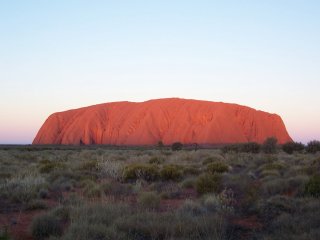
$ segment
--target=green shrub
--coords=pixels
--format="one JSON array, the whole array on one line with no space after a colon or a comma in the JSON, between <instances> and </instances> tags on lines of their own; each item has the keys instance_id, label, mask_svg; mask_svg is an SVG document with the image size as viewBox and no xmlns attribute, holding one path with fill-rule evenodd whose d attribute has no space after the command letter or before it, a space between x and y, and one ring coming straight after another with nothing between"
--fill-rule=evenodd
<instances>
[{"instance_id":1,"label":"green shrub","mask_svg":"<svg viewBox=\"0 0 320 240\"><path fill-rule=\"evenodd\" d=\"M48 162L44 164L41 164L39 167L39 172L42 173L49 173L53 171L54 170L59 169L63 169L65 166L66 165L59 162Z\"/></svg>"},{"instance_id":2,"label":"green shrub","mask_svg":"<svg viewBox=\"0 0 320 240\"><path fill-rule=\"evenodd\" d=\"M172 151L178 151L182 150L183 146L183 144L179 142L174 142L176 143L173 143L171 147Z\"/></svg>"},{"instance_id":3,"label":"green shrub","mask_svg":"<svg viewBox=\"0 0 320 240\"><path fill-rule=\"evenodd\" d=\"M150 158L148 162L151 164L160 164L164 162L164 159L156 156L154 156Z\"/></svg>"},{"instance_id":4,"label":"green shrub","mask_svg":"<svg viewBox=\"0 0 320 240\"><path fill-rule=\"evenodd\" d=\"M220 179L219 175L213 174L204 174L200 176L199 176L196 181L196 188L197 192L201 194L213 192L217 192L220 185Z\"/></svg>"},{"instance_id":5,"label":"green shrub","mask_svg":"<svg viewBox=\"0 0 320 240\"><path fill-rule=\"evenodd\" d=\"M155 192L143 192L141 193L140 193L137 200L139 205L144 208L151 209L156 209L159 207L160 203L160 196Z\"/></svg>"},{"instance_id":6,"label":"green shrub","mask_svg":"<svg viewBox=\"0 0 320 240\"><path fill-rule=\"evenodd\" d=\"M37 216L33 219L31 227L32 234L35 239L41 240L51 236L60 236L62 233L62 226L58 219L54 216L47 214L43 215Z\"/></svg>"},{"instance_id":7,"label":"green shrub","mask_svg":"<svg viewBox=\"0 0 320 240\"><path fill-rule=\"evenodd\" d=\"M103 193L103 191L102 191L100 186L96 184L92 184L94 185L88 185L85 187L83 192L84 196L88 197L89 198L98 198L102 197Z\"/></svg>"},{"instance_id":8,"label":"green shrub","mask_svg":"<svg viewBox=\"0 0 320 240\"><path fill-rule=\"evenodd\" d=\"M59 206L50 211L51 214L59 219L59 220L64 221L64 222L69 220L70 218L70 208L69 208L65 206ZM72 207L74 207L73 205Z\"/></svg>"},{"instance_id":9,"label":"green shrub","mask_svg":"<svg viewBox=\"0 0 320 240\"><path fill-rule=\"evenodd\" d=\"M292 154L294 152L299 152L303 151L305 147L302 143L294 142L288 142L282 145L282 150L287 153L290 154Z\"/></svg>"},{"instance_id":10,"label":"green shrub","mask_svg":"<svg viewBox=\"0 0 320 240\"><path fill-rule=\"evenodd\" d=\"M157 166L149 164L139 164L135 163L129 165L124 168L123 175L124 180L129 181L127 180L132 180L143 179L147 181L152 181L156 180L159 176L159 170Z\"/></svg>"},{"instance_id":11,"label":"green shrub","mask_svg":"<svg viewBox=\"0 0 320 240\"><path fill-rule=\"evenodd\" d=\"M211 163L207 165L207 171L212 174L216 173L220 173L227 172L229 168L225 163L219 162L213 162L215 163Z\"/></svg>"},{"instance_id":12,"label":"green shrub","mask_svg":"<svg viewBox=\"0 0 320 240\"><path fill-rule=\"evenodd\" d=\"M208 157L207 157L202 161L202 165L206 165L210 163L216 162L220 162L224 160L224 157L222 155L218 155L218 154L216 155L212 155Z\"/></svg>"},{"instance_id":13,"label":"green shrub","mask_svg":"<svg viewBox=\"0 0 320 240\"><path fill-rule=\"evenodd\" d=\"M181 178L182 176L182 170L181 172L182 166L175 165L171 164L172 165L167 165L162 168L160 172L160 175L161 179L166 180L177 180Z\"/></svg>"},{"instance_id":14,"label":"green shrub","mask_svg":"<svg viewBox=\"0 0 320 240\"><path fill-rule=\"evenodd\" d=\"M276 196L272 196L266 200L261 200L258 205L258 210L261 216L267 220L268 221L269 221L273 218L283 213L289 213L294 211L296 207L293 200L289 197L280 195L274 195Z\"/></svg>"},{"instance_id":15,"label":"green shrub","mask_svg":"<svg viewBox=\"0 0 320 240\"><path fill-rule=\"evenodd\" d=\"M262 145L262 150L263 152L268 154L272 154L276 153L277 149L277 144L278 140L274 137L270 137L266 139Z\"/></svg>"},{"instance_id":16,"label":"green shrub","mask_svg":"<svg viewBox=\"0 0 320 240\"><path fill-rule=\"evenodd\" d=\"M312 141L311 141L307 144L306 151L309 153L315 153L319 151L320 151L320 141L314 140Z\"/></svg>"},{"instance_id":17,"label":"green shrub","mask_svg":"<svg viewBox=\"0 0 320 240\"><path fill-rule=\"evenodd\" d=\"M235 203L233 191L230 189L226 189L219 194L208 194L204 196L203 200L203 204L207 211L212 212L222 212L229 213L233 212Z\"/></svg>"},{"instance_id":18,"label":"green shrub","mask_svg":"<svg viewBox=\"0 0 320 240\"><path fill-rule=\"evenodd\" d=\"M193 178L188 178L184 180L181 182L181 187L186 189L190 188L194 188L195 186L195 179Z\"/></svg>"},{"instance_id":19,"label":"green shrub","mask_svg":"<svg viewBox=\"0 0 320 240\"><path fill-rule=\"evenodd\" d=\"M90 160L82 162L79 168L81 170L94 171L98 169L99 163L97 160Z\"/></svg>"},{"instance_id":20,"label":"green shrub","mask_svg":"<svg viewBox=\"0 0 320 240\"><path fill-rule=\"evenodd\" d=\"M217 195L213 194L209 194L204 197L203 204L206 209L211 212L218 212L222 208L222 204L219 197Z\"/></svg>"},{"instance_id":21,"label":"green shrub","mask_svg":"<svg viewBox=\"0 0 320 240\"><path fill-rule=\"evenodd\" d=\"M289 182L283 179L276 178L268 181L263 181L263 183L261 187L262 192L266 195L269 196L280 194L284 194L290 191L290 187Z\"/></svg>"},{"instance_id":22,"label":"green shrub","mask_svg":"<svg viewBox=\"0 0 320 240\"><path fill-rule=\"evenodd\" d=\"M306 184L305 187L305 194L308 195L319 198L320 196L320 175L313 175Z\"/></svg>"}]
</instances>

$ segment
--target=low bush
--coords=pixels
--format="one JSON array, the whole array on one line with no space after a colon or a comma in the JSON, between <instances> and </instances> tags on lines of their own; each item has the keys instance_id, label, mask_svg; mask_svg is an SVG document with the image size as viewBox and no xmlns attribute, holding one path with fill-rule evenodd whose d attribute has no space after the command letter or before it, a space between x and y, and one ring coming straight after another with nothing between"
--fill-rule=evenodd
<instances>
[{"instance_id":1,"label":"low bush","mask_svg":"<svg viewBox=\"0 0 320 240\"><path fill-rule=\"evenodd\" d=\"M97 166L102 177L106 177L111 178L118 180L120 180L122 176L123 168L123 163L118 161L115 161L107 160L105 161L100 161Z\"/></svg>"},{"instance_id":2,"label":"low bush","mask_svg":"<svg viewBox=\"0 0 320 240\"><path fill-rule=\"evenodd\" d=\"M96 184L91 184L93 185L88 185L84 188L83 192L84 196L85 196L89 198L99 198L103 196L103 192L100 186Z\"/></svg>"},{"instance_id":3,"label":"low bush","mask_svg":"<svg viewBox=\"0 0 320 240\"><path fill-rule=\"evenodd\" d=\"M224 157L222 155L218 154L215 155L206 157L202 162L203 165L206 165L210 163L216 162L220 162L224 160Z\"/></svg>"},{"instance_id":4,"label":"low bush","mask_svg":"<svg viewBox=\"0 0 320 240\"><path fill-rule=\"evenodd\" d=\"M215 163L211 163L207 165L207 171L212 174L216 173L220 173L227 172L229 168L229 166L224 163L220 162L213 162Z\"/></svg>"},{"instance_id":5,"label":"low bush","mask_svg":"<svg viewBox=\"0 0 320 240\"><path fill-rule=\"evenodd\" d=\"M65 206L59 206L50 211L50 214L56 217L60 220L64 222L65 222L69 220L70 220L70 208ZM71 207L75 207L74 205Z\"/></svg>"},{"instance_id":6,"label":"low bush","mask_svg":"<svg viewBox=\"0 0 320 240\"><path fill-rule=\"evenodd\" d=\"M244 143L240 145L240 150L241 152L250 153L259 153L261 148L260 144L259 144L255 142L247 142L249 143Z\"/></svg>"},{"instance_id":7,"label":"low bush","mask_svg":"<svg viewBox=\"0 0 320 240\"><path fill-rule=\"evenodd\" d=\"M206 209L211 212L216 212L220 211L221 207L221 202L218 196L214 194L207 194L209 195L205 195L203 200L203 204Z\"/></svg>"},{"instance_id":8,"label":"low bush","mask_svg":"<svg viewBox=\"0 0 320 240\"><path fill-rule=\"evenodd\" d=\"M183 144L179 142L174 142L176 143L173 143L171 147L172 151L178 151L182 150L183 146Z\"/></svg>"},{"instance_id":9,"label":"low bush","mask_svg":"<svg viewBox=\"0 0 320 240\"><path fill-rule=\"evenodd\" d=\"M158 181L160 182L156 182L149 186L149 190L154 191L155 191L160 194L161 198L166 199L173 199L180 198L181 194L182 196L182 190L178 183L172 182L168 182Z\"/></svg>"},{"instance_id":10,"label":"low bush","mask_svg":"<svg viewBox=\"0 0 320 240\"><path fill-rule=\"evenodd\" d=\"M196 186L196 189L199 194L203 194L213 192L217 192L220 186L220 176L215 174L203 174L197 178L195 186Z\"/></svg>"},{"instance_id":11,"label":"low bush","mask_svg":"<svg viewBox=\"0 0 320 240\"><path fill-rule=\"evenodd\" d=\"M260 216L266 220L267 221L269 221L283 213L290 213L294 211L296 207L295 201L289 197L286 196L276 195L265 200L261 200L258 205L258 209Z\"/></svg>"},{"instance_id":12,"label":"low bush","mask_svg":"<svg viewBox=\"0 0 320 240\"><path fill-rule=\"evenodd\" d=\"M151 164L161 164L165 161L164 158L156 157L158 156L154 156L150 158L148 162Z\"/></svg>"},{"instance_id":13,"label":"low bush","mask_svg":"<svg viewBox=\"0 0 320 240\"><path fill-rule=\"evenodd\" d=\"M82 162L80 166L79 167L80 170L93 171L97 170L99 165L99 162L96 160L89 160Z\"/></svg>"},{"instance_id":14,"label":"low bush","mask_svg":"<svg viewBox=\"0 0 320 240\"><path fill-rule=\"evenodd\" d=\"M212 212L217 212L232 213L234 209L235 199L234 201L233 191L230 189L226 189L219 194L208 194L203 197L203 205L207 211Z\"/></svg>"},{"instance_id":15,"label":"low bush","mask_svg":"<svg viewBox=\"0 0 320 240\"><path fill-rule=\"evenodd\" d=\"M46 162L45 164L41 164L39 167L39 172L42 173L49 173L57 169L63 169L65 166L65 164L58 162Z\"/></svg>"},{"instance_id":16,"label":"low bush","mask_svg":"<svg viewBox=\"0 0 320 240\"><path fill-rule=\"evenodd\" d=\"M278 140L274 137L270 137L268 138L264 141L264 142L261 147L263 152L269 154L273 154L277 152L277 144Z\"/></svg>"},{"instance_id":17,"label":"low bush","mask_svg":"<svg viewBox=\"0 0 320 240\"><path fill-rule=\"evenodd\" d=\"M188 178L187 178L181 182L181 187L187 189L196 187L195 186L195 178L191 177L190 177Z\"/></svg>"},{"instance_id":18,"label":"low bush","mask_svg":"<svg viewBox=\"0 0 320 240\"><path fill-rule=\"evenodd\" d=\"M162 180L179 180L182 176L182 166L171 164L172 165L167 165L162 168L160 172L160 176Z\"/></svg>"},{"instance_id":19,"label":"low bush","mask_svg":"<svg viewBox=\"0 0 320 240\"><path fill-rule=\"evenodd\" d=\"M289 193L289 191L291 191L290 187L289 182L283 179L274 179L267 181L263 181L261 188L263 194L267 196L273 196L273 195Z\"/></svg>"},{"instance_id":20,"label":"low bush","mask_svg":"<svg viewBox=\"0 0 320 240\"><path fill-rule=\"evenodd\" d=\"M35 239L40 240L47 238L51 236L60 236L62 233L63 228L59 220L54 216L48 214L44 214L46 215L36 216L33 220L31 225L31 229L32 235Z\"/></svg>"},{"instance_id":21,"label":"low bush","mask_svg":"<svg viewBox=\"0 0 320 240\"><path fill-rule=\"evenodd\" d=\"M29 174L19 175L17 175L13 178L9 179L0 185L0 195L5 198L7 198L14 202L22 203L26 203L30 201L31 200L36 198L39 190L44 187L45 183L46 183L44 178L38 175L37 175L30 173Z\"/></svg>"},{"instance_id":22,"label":"low bush","mask_svg":"<svg viewBox=\"0 0 320 240\"><path fill-rule=\"evenodd\" d=\"M132 180L143 179L147 181L152 181L156 180L159 176L159 169L157 166L149 164L139 164L133 163L135 164L131 164L125 167L123 173L123 179L126 181Z\"/></svg>"},{"instance_id":23,"label":"low bush","mask_svg":"<svg viewBox=\"0 0 320 240\"><path fill-rule=\"evenodd\" d=\"M308 195L319 198L320 196L320 175L318 174L319 175L315 175L311 177L310 177L309 181L306 183L305 188L305 194Z\"/></svg>"}]
</instances>

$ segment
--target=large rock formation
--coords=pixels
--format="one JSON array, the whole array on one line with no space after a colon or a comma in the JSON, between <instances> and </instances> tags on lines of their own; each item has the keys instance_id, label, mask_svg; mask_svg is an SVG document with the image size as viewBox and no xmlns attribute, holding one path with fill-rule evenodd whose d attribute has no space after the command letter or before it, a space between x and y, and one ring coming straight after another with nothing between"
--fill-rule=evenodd
<instances>
[{"instance_id":1,"label":"large rock formation","mask_svg":"<svg viewBox=\"0 0 320 240\"><path fill-rule=\"evenodd\" d=\"M291 140L286 130L284 123L278 115L256 110L248 107L226 103L172 98L146 101L141 103L129 102L116 102L96 105L52 114L45 122L34 139L33 144L101 144L124 145L153 145L161 141L165 144L171 144L178 141L183 143L214 144L249 142L262 142L268 137L275 136L281 144Z\"/></svg>"}]
</instances>

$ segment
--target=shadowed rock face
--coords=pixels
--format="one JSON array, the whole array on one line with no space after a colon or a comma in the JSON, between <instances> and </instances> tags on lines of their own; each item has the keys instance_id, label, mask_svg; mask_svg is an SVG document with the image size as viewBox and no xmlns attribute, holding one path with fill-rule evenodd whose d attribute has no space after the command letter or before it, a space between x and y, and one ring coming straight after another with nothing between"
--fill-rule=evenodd
<instances>
[{"instance_id":1,"label":"shadowed rock face","mask_svg":"<svg viewBox=\"0 0 320 240\"><path fill-rule=\"evenodd\" d=\"M165 144L172 144L173 142L207 144L235 143L246 142L256 142L261 143L268 137L275 136L281 144L292 140L288 134L281 118L277 115L234 104L173 98L153 100L139 103L129 102L118 102L101 104L52 114L45 122L34 139L33 144L103 144L126 145L153 145L161 141Z\"/></svg>"}]
</instances>

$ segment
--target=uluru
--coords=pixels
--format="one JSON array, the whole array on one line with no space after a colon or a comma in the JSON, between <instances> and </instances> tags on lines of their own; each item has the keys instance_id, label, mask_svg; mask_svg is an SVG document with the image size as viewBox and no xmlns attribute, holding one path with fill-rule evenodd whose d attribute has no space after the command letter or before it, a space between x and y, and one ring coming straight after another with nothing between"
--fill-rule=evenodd
<instances>
[{"instance_id":1,"label":"uluru","mask_svg":"<svg viewBox=\"0 0 320 240\"><path fill-rule=\"evenodd\" d=\"M35 137L33 144L50 144L83 145L98 144L135 146L146 145L154 145L161 141L166 145L178 142L185 144L222 144L252 142L262 143L267 137L276 137L280 144L285 142L292 141L280 116L240 105L227 103L175 98L159 99L142 102L114 102L101 104L55 113L49 116Z\"/></svg>"}]
</instances>

